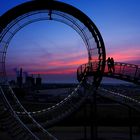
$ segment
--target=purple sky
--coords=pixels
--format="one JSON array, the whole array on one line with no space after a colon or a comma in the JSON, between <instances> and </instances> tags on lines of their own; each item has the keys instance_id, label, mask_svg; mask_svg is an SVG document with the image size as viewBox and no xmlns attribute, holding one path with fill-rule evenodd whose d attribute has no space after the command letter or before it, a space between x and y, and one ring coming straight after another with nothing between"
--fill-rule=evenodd
<instances>
[{"instance_id":1,"label":"purple sky","mask_svg":"<svg viewBox=\"0 0 140 140\"><path fill-rule=\"evenodd\" d=\"M44 21L39 21L41 22L36 22L29 25L20 30L14 37L10 43L8 50L6 62L7 67L8 71L15 73L14 70L16 68L23 67L24 71L34 74L40 73L46 75L44 79L48 76L48 80L50 81L51 77L57 77L56 80L64 79L61 81L70 81L75 80L76 75L75 73L78 66L88 61L86 49L82 39L80 37L73 29L66 25L61 23L56 22ZM61 0L76 7L82 11L91 18L96 25L100 31L104 40L106 48L107 56L114 57L115 61L123 62L127 62L136 64L140 64L140 27L139 29L140 21L140 11L139 13L140 5L140 1L138 0L93 0L82 0L78 1L72 0ZM27 1L25 0L10 1L8 0L1 0L0 5L0 13L1 15L8 10L13 7Z\"/></svg>"}]
</instances>

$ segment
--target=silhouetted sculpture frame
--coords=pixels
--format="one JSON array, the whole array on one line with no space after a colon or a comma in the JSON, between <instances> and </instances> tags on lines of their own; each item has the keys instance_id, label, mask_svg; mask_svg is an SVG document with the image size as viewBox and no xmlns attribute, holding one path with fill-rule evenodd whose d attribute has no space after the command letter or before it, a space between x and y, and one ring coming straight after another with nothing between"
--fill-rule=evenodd
<instances>
[{"instance_id":1,"label":"silhouetted sculpture frame","mask_svg":"<svg viewBox=\"0 0 140 140\"><path fill-rule=\"evenodd\" d=\"M77 75L83 73L87 72L88 73L93 72L88 76L95 75L96 75L95 81L93 81L97 84L93 85L98 87L98 86L102 78L102 75L104 71L105 65L105 49L103 40L100 33L95 25L85 14L73 7L64 3L49 0L47 1L32 1L18 6L9 11L0 17L0 54L1 58L0 59L1 65L0 70L1 82L3 85L6 81L5 77L6 79L5 61L7 49L9 42L17 31L21 29L23 27L31 23L32 21L26 24L20 28L13 34L13 32L9 32L9 30L12 26L11 25L19 24L18 23L17 19L23 19L25 15L26 17L30 16L30 12L40 13L38 12L47 9L49 20L53 20L53 16L52 15L54 11L58 14L60 14L58 11L62 11L61 12L61 16L65 16L62 13L65 13L66 18L69 18L68 14L69 15L78 20L86 26L80 30L79 26L77 24L73 24L78 27L76 28L80 31L78 32L83 39L87 47L88 51L89 58L87 59L89 60L88 64L84 64L84 66L79 68L77 72ZM53 109L51 113L54 113L57 117L57 112L56 111L62 111L63 115L62 117L61 115L61 119L64 117L67 112L71 112L73 111L61 110L63 104L66 107L64 103L67 102L69 108L71 104L75 105L75 103L70 100L72 95L68 96L65 100L49 109L49 110ZM21 117L27 117L28 119L28 115L33 115L33 117L39 116L37 115L42 113L42 115L45 111L49 114L49 111L43 110L44 111L33 112L27 112L27 114L24 112L15 112ZM94 39L94 40L96 44L96 48L90 48L89 42L90 38L86 38L86 36L83 32L87 29L92 34L91 38ZM11 37L8 41L3 40L3 39L7 34L7 37L9 33ZM60 117L58 117L57 120L51 120L50 122L52 121L52 124L59 121ZM15 101L18 101L17 100L11 88L9 90L13 95L15 99ZM21 107L21 106L20 102L16 102L17 106ZM83 81L83 75L81 79L81 76L79 79L79 83L82 79ZM78 108L82 102L80 104L76 104ZM59 110L57 108L58 104L60 106ZM40 20L44 20L42 19L37 19ZM95 71L90 71L90 70L94 70ZM96 55L94 58L94 54ZM63 22L65 21L60 21ZM77 88L76 91L78 90ZM36 116L34 115L37 114Z\"/></svg>"},{"instance_id":2,"label":"silhouetted sculpture frame","mask_svg":"<svg viewBox=\"0 0 140 140\"><path fill-rule=\"evenodd\" d=\"M5 64L6 54L9 43L12 38L16 33L19 30L30 23L36 21L31 21L22 26L14 33L8 30L14 26L15 25L20 23L18 22L26 17L31 16L31 14L35 14L43 11L44 10L48 10L47 13L48 11L49 20L53 20L53 14L59 14L59 16L64 16L69 20L68 18L72 18L70 19L74 26L68 25L70 26L76 30L80 35L84 41L87 47L88 51L88 57L89 62L93 61L97 61L96 62L98 66L97 68L98 74L99 72L98 77L95 82L99 84L102 78L102 74L104 70L105 66L105 58L106 56L104 43L101 35L95 24L82 12L74 7L64 3L56 1L51 1L47 0L49 1L33 1L22 4L10 10L0 17L0 48L1 54L0 52L1 58L1 63L0 70L1 80L0 78L1 83L5 83L7 81L6 74ZM81 29L77 23L80 22L84 25L83 28L82 27ZM11 36L9 40L5 42L4 37L6 38L7 36ZM87 33L88 34L91 33L90 37L87 37ZM62 21L59 18L59 22L65 22L64 20ZM38 20L46 20L44 19L39 19L38 17ZM76 23L75 20L76 18L78 22ZM65 24L69 24L68 22Z\"/></svg>"},{"instance_id":3,"label":"silhouetted sculpture frame","mask_svg":"<svg viewBox=\"0 0 140 140\"><path fill-rule=\"evenodd\" d=\"M105 70L103 74L103 77L108 77L117 79L122 80L127 82L131 82L135 84L140 85L140 67L139 65L131 64L120 62L116 62L114 63L115 71L114 73L110 73L108 70L108 66L106 64ZM80 80L80 74L81 76L84 72L85 68L86 67L90 64L87 63L88 64L84 64L78 67L77 72L77 78L78 76ZM90 69L88 69L87 72L87 76L92 76L94 72L94 69ZM91 65L91 68L93 67L92 66L94 62L93 62L89 65Z\"/></svg>"},{"instance_id":4,"label":"silhouetted sculpture frame","mask_svg":"<svg viewBox=\"0 0 140 140\"><path fill-rule=\"evenodd\" d=\"M9 43L15 34L21 29L25 26L33 22L39 21L42 20L54 20L65 23L74 29L80 35L84 42L86 47L87 47L88 57L88 64L92 63L93 61L95 65L93 66L95 70L92 76L93 76L93 80L92 84L94 83L93 88L92 86L92 90L88 89L89 90L85 90L84 95L79 94L78 91L82 85L87 80L83 78L85 77L86 72L81 79L80 78L79 84L71 94L63 100L55 105L46 109L41 110L33 112L29 112L29 114L39 120L40 118L41 117L47 114L48 116L49 119L46 122L46 126L50 126L53 125L60 120L69 115L73 112L77 110L85 100L89 93L93 93L98 86L99 86L105 66L106 55L104 43L101 35L95 24L82 12L74 7L64 3L56 1L52 1L47 0L49 1L33 1L25 3L14 8L10 10L0 17L0 49L1 61L0 69L1 77L0 81L2 84L6 84L7 82L5 63L6 55ZM19 109L21 106L20 102L17 102L17 100L11 88L9 86L9 92L11 92L16 103L18 103ZM17 112L17 114L21 117L27 117L28 119L28 115L23 112ZM37 15L43 15L41 14L46 13L47 17L38 17ZM55 113L55 118L49 118L53 112L54 115ZM31 17L35 17L37 16L37 18L33 19L31 19ZM25 20L29 17L28 21ZM18 26L18 28L12 28L15 27ZM64 106L65 110L62 110ZM85 68L86 70L89 66ZM77 96L79 98L74 98ZM62 18L57 18L57 17L61 17ZM96 87L94 90L93 89L95 87Z\"/></svg>"}]
</instances>

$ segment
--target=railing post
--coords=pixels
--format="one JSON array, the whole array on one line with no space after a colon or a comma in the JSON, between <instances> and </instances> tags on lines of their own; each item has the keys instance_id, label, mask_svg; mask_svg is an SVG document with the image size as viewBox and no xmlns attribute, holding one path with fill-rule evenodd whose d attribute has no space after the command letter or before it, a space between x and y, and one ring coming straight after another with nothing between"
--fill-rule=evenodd
<instances>
[{"instance_id":1,"label":"railing post","mask_svg":"<svg viewBox=\"0 0 140 140\"><path fill-rule=\"evenodd\" d=\"M138 66L136 66L136 70L134 76L134 81L136 78L137 73L138 69Z\"/></svg>"},{"instance_id":2,"label":"railing post","mask_svg":"<svg viewBox=\"0 0 140 140\"><path fill-rule=\"evenodd\" d=\"M83 73L82 70L83 65L81 65L81 70L80 68L81 72L80 75L81 77Z\"/></svg>"},{"instance_id":3,"label":"railing post","mask_svg":"<svg viewBox=\"0 0 140 140\"><path fill-rule=\"evenodd\" d=\"M122 66L120 63L120 68L119 73L120 75Z\"/></svg>"},{"instance_id":4,"label":"railing post","mask_svg":"<svg viewBox=\"0 0 140 140\"><path fill-rule=\"evenodd\" d=\"M124 75L125 65L123 65L122 75Z\"/></svg>"}]
</instances>

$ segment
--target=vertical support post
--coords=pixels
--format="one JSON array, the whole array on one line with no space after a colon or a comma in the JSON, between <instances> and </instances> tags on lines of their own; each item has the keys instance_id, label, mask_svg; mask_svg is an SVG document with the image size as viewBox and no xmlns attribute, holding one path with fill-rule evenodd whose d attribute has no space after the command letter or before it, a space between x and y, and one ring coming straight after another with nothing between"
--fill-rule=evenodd
<instances>
[{"instance_id":1,"label":"vertical support post","mask_svg":"<svg viewBox=\"0 0 140 140\"><path fill-rule=\"evenodd\" d=\"M127 65L123 65L122 75L124 75L125 67Z\"/></svg>"},{"instance_id":2,"label":"vertical support post","mask_svg":"<svg viewBox=\"0 0 140 140\"><path fill-rule=\"evenodd\" d=\"M49 18L49 20L52 20L52 9L49 9L49 14L48 12Z\"/></svg>"},{"instance_id":3,"label":"vertical support post","mask_svg":"<svg viewBox=\"0 0 140 140\"><path fill-rule=\"evenodd\" d=\"M87 115L87 104L85 100L84 111L84 140L87 140L87 118L88 120Z\"/></svg>"},{"instance_id":4,"label":"vertical support post","mask_svg":"<svg viewBox=\"0 0 140 140\"><path fill-rule=\"evenodd\" d=\"M138 66L136 66L136 70L134 76L134 80L136 80L137 76Z\"/></svg>"},{"instance_id":5,"label":"vertical support post","mask_svg":"<svg viewBox=\"0 0 140 140\"><path fill-rule=\"evenodd\" d=\"M94 113L95 126L95 135L94 133L95 137L95 140L99 139L98 138L98 133L97 129L98 131L97 123L98 125L97 118L97 90L95 90L94 93L94 111L95 115Z\"/></svg>"},{"instance_id":6,"label":"vertical support post","mask_svg":"<svg viewBox=\"0 0 140 140\"><path fill-rule=\"evenodd\" d=\"M132 122L132 110L129 106L129 134L130 140L133 140L133 135Z\"/></svg>"},{"instance_id":7,"label":"vertical support post","mask_svg":"<svg viewBox=\"0 0 140 140\"><path fill-rule=\"evenodd\" d=\"M91 97L91 105L90 109L92 110L90 110L91 114L91 140L97 140L97 136L98 138L97 133L97 101L96 97L97 99L96 95L97 97L97 93L95 90Z\"/></svg>"},{"instance_id":8,"label":"vertical support post","mask_svg":"<svg viewBox=\"0 0 140 140\"><path fill-rule=\"evenodd\" d=\"M90 130L91 140L94 140L94 134L93 136L94 130L93 129L94 125L93 122L94 124L93 118L94 114L93 109L93 96L91 96L90 105L90 124L91 124L90 128L91 126Z\"/></svg>"}]
</instances>

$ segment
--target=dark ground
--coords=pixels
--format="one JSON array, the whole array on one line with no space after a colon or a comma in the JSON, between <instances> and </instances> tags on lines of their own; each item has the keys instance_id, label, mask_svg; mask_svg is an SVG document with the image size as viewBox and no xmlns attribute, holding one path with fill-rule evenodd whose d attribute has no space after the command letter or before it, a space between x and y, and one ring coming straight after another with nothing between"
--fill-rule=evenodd
<instances>
[{"instance_id":1,"label":"dark ground","mask_svg":"<svg viewBox=\"0 0 140 140\"><path fill-rule=\"evenodd\" d=\"M130 140L130 123L131 123L133 127L132 131L133 135L133 139L131 140L140 140L140 113L134 110L130 110L132 111L132 116L130 119L129 113L130 109L126 106L121 105L113 101L112 101L98 97L97 112L97 119L96 121L98 125L98 139L101 140ZM49 131L50 133L60 140L89 140L90 138L90 130L91 120L90 122L91 117L90 110L91 110L89 102L87 101L85 106L82 106L82 108L67 118L55 125L55 127L50 128ZM114 91L122 92L125 95L129 95L129 96L139 100L140 98L140 91L139 87L131 88L133 87L121 86L117 86L119 87L113 86L107 86L108 90L110 88ZM23 102L23 105L29 109L30 110L34 109L37 110L41 108L47 107L48 105L44 103L36 103L32 102L32 105L29 105L29 102ZM9 137L9 135L2 130L0 130L0 140L13 140L13 138ZM85 138L85 127L87 131L86 135L88 139L85 139Z\"/></svg>"}]
</instances>

